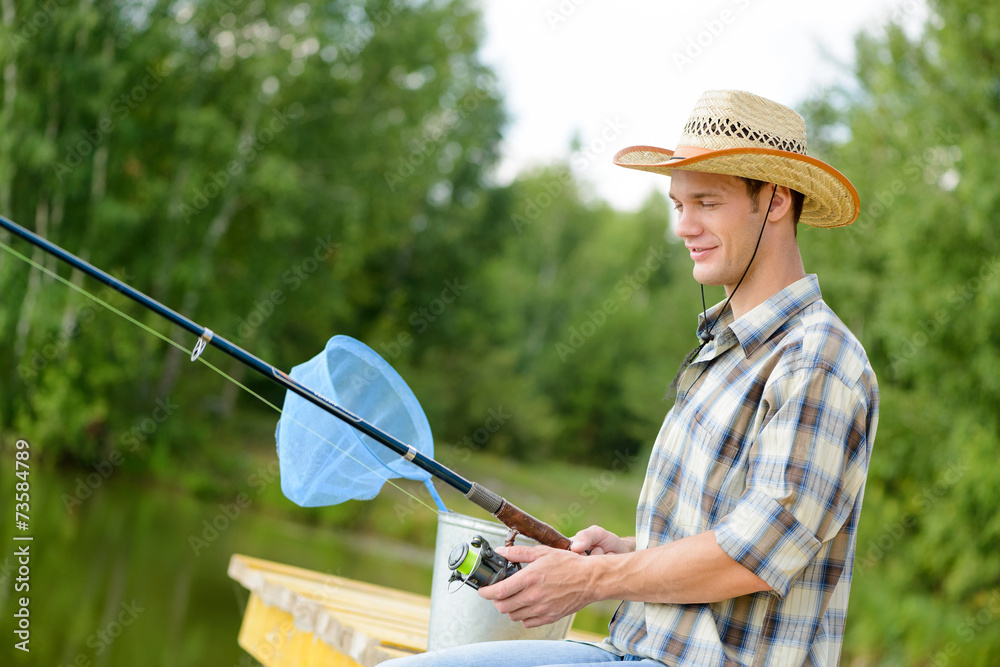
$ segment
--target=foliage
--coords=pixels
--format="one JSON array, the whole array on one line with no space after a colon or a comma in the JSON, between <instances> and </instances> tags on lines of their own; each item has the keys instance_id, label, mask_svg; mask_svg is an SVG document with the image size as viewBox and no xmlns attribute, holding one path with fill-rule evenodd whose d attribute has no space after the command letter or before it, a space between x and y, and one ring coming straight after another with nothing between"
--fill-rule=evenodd
<instances>
[{"instance_id":1,"label":"foliage","mask_svg":"<svg viewBox=\"0 0 1000 667\"><path fill-rule=\"evenodd\" d=\"M660 198L632 216L584 200L566 166L557 164L499 188L484 184L505 121L494 76L478 61L479 17L462 0L436 3L109 3L60 9L48 18L58 28L10 43L16 74L4 134L26 138L8 145L4 212L276 366L288 368L316 354L333 333L353 334L384 355L414 385L440 441L467 452L485 448L515 456L606 463L649 444L665 409L660 398L693 328L693 285L665 290L689 270L666 236L666 207ZM0 337L11 354L0 360L2 422L33 431L57 458L85 464L142 440L131 459L173 475L173 460L196 461L219 475L225 466L205 447L206 425L261 407L222 381L191 379L182 352L138 331L51 280L7 260L0 275L8 305L0 318ZM162 334L190 346L187 335L107 290L100 295ZM223 358L222 369L274 403L282 400L272 384ZM94 292L94 285L35 251L34 258ZM178 418L156 420L158 400L179 404ZM22 26L46 5L18 6ZM506 415L500 428L483 431L492 412Z\"/></svg>"},{"instance_id":2,"label":"foliage","mask_svg":"<svg viewBox=\"0 0 1000 667\"><path fill-rule=\"evenodd\" d=\"M4 40L6 69L0 207L9 216L279 366L287 367L320 349L327 335L346 331L361 337L392 322L395 310L423 301L440 279L410 262L412 257L436 257L447 276L468 260L461 253L485 167L493 161L503 116L492 75L477 61L478 15L458 0L417 6L404 3L125 2L72 5L19 3ZM143 437L182 457L203 447L196 425L233 413L235 391L216 381L181 383L183 356L24 265L5 258L0 279L6 305L0 318L2 344L0 413L5 424L33 430L56 456L85 462L124 444L137 416L153 413L159 399L179 403L182 418L165 419ZM189 346L192 342L148 313L125 306L138 320ZM37 251L32 256L75 282L85 282ZM222 360L224 369L242 378L243 369ZM42 18L52 29L31 29Z\"/></svg>"},{"instance_id":3,"label":"foliage","mask_svg":"<svg viewBox=\"0 0 1000 667\"><path fill-rule=\"evenodd\" d=\"M987 664L1000 648L998 530L994 508L1000 476L994 463L1000 431L1000 270L1000 239L993 229L1000 207L992 173L1000 145L1000 62L1000 11L995 7L963 1L932 3L931 15L921 34L909 37L899 25L859 36L854 82L813 101L810 115L823 152L859 186L863 216L845 233L808 232L811 266L824 277L824 296L865 343L883 389L881 418L862 519L848 633L848 652L862 664Z\"/></svg>"}]
</instances>

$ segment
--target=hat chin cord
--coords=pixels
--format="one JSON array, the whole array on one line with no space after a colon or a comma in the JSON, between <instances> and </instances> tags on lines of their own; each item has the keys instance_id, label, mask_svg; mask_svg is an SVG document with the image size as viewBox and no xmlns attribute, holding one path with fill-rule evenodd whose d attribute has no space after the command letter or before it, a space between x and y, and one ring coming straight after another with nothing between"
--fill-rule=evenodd
<instances>
[{"instance_id":1,"label":"hat chin cord","mask_svg":"<svg viewBox=\"0 0 1000 667\"><path fill-rule=\"evenodd\" d=\"M752 255L748 264L736 286L730 294L722 307L718 312L712 322L706 326L707 320L707 311L705 297L704 284L700 284L703 307L703 326L698 332L697 336L701 342L698 351L715 338L712 330L727 307L746 276L759 248L770 210L776 191L777 185L774 184L768 206L764 216L759 235Z\"/></svg>"},{"instance_id":2,"label":"hat chin cord","mask_svg":"<svg viewBox=\"0 0 1000 667\"><path fill-rule=\"evenodd\" d=\"M694 359L708 343L714 339L712 330L733 297L748 272L757 253L773 200L777 185L775 184L763 221L753 254L742 276L723 306L710 324L706 326L707 318L707 309L705 304L704 285L701 285L703 312L702 326L697 335L701 343L690 351L682 362L669 386L664 399L671 402L676 400L681 376Z\"/></svg>"}]
</instances>

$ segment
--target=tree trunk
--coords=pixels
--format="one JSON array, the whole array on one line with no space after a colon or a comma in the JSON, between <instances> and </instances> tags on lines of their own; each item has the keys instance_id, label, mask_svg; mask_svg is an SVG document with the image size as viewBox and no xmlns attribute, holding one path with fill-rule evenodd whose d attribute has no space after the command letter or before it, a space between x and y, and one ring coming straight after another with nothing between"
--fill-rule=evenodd
<instances>
[{"instance_id":1,"label":"tree trunk","mask_svg":"<svg viewBox=\"0 0 1000 667\"><path fill-rule=\"evenodd\" d=\"M201 292L210 281L213 256L218 245L228 229L240 203L239 186L245 175L246 169L230 181L224 194L225 199L218 213L212 221L203 239L198 262L198 276L182 298L181 313L189 317L193 317L200 300ZM161 381L158 388L158 396L167 396L174 387L184 357L177 348L171 347L167 354ZM260 114L260 107L256 105L247 110L236 146L238 147L251 138ZM171 331L170 337L176 340L184 331L175 326Z\"/></svg>"},{"instance_id":2,"label":"tree trunk","mask_svg":"<svg viewBox=\"0 0 1000 667\"><path fill-rule=\"evenodd\" d=\"M37 299L42 284L43 274L37 270L30 273L28 287L26 291L16 329L15 346L15 359L20 359L26 351ZM51 218L50 201L44 196L36 202L35 231L42 237L48 237ZM58 134L58 104L52 104L49 111L50 118L45 133L48 140L54 142ZM51 269L55 268L56 258L38 248L34 248L33 259L36 263ZM56 78L53 74L50 78L50 92L55 92ZM56 210L61 217L62 211L61 206ZM51 282L52 278L47 278L46 282Z\"/></svg>"},{"instance_id":3,"label":"tree trunk","mask_svg":"<svg viewBox=\"0 0 1000 667\"><path fill-rule=\"evenodd\" d=\"M0 131L8 135L0 139L0 146L4 147L0 155L0 212L5 215L12 215L12 184L16 170L16 163L11 158L11 152L10 148L14 142L13 126L14 108L17 90L17 78L18 72L16 54L12 54L3 71L4 87L3 105L0 114ZM16 10L13 0L0 0L3 24L8 32L13 31L16 19Z\"/></svg>"},{"instance_id":4,"label":"tree trunk","mask_svg":"<svg viewBox=\"0 0 1000 667\"><path fill-rule=\"evenodd\" d=\"M208 282L212 260L215 250L229 226L240 199L235 192L229 191L219 212L211 223L203 241L198 263L200 276L195 285L188 289L183 298L180 313L192 318L200 300L201 292ZM157 391L157 396L167 396L172 390L177 378L184 357L178 348L171 346L165 362L162 378ZM170 338L175 340L186 332L178 326L171 327ZM182 344L189 343L193 345L193 340Z\"/></svg>"},{"instance_id":5,"label":"tree trunk","mask_svg":"<svg viewBox=\"0 0 1000 667\"><path fill-rule=\"evenodd\" d=\"M42 273L36 269L29 273L29 278L16 329L16 339L14 351L14 359L20 359L25 355L31 328L31 323L34 313L36 302L41 286ZM47 200L43 199L36 204L35 229L38 234L44 237L47 233L49 218L49 206ZM39 248L35 248L32 259L38 264L43 264L45 260L45 252Z\"/></svg>"}]
</instances>

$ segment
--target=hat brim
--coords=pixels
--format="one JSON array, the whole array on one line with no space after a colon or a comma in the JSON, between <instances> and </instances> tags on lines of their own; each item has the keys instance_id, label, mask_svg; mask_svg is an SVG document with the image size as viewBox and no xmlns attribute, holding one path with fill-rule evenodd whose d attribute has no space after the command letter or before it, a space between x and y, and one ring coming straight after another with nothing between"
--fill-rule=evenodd
<instances>
[{"instance_id":1,"label":"hat brim","mask_svg":"<svg viewBox=\"0 0 1000 667\"><path fill-rule=\"evenodd\" d=\"M822 161L805 155L775 149L748 147L716 150L685 158L675 158L672 150L648 146L632 146L619 151L612 160L616 165L670 176L673 170L695 171L736 176L782 185L802 193L805 197L800 221L813 227L830 228L848 225L856 220L860 211L860 201L857 191L848 179L836 169Z\"/></svg>"}]
</instances>

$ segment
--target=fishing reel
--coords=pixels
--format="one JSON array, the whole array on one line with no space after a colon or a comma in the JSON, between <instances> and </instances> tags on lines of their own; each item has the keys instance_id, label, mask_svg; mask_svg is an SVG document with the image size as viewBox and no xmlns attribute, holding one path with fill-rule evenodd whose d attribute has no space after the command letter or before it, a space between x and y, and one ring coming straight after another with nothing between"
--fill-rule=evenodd
<instances>
[{"instance_id":1,"label":"fishing reel","mask_svg":"<svg viewBox=\"0 0 1000 667\"><path fill-rule=\"evenodd\" d=\"M481 535L475 535L469 543L461 543L454 548L449 556L448 567L453 571L448 583L459 581L477 590L483 586L488 586L503 580L521 569L521 564L511 562L495 552L487 541Z\"/></svg>"}]
</instances>

